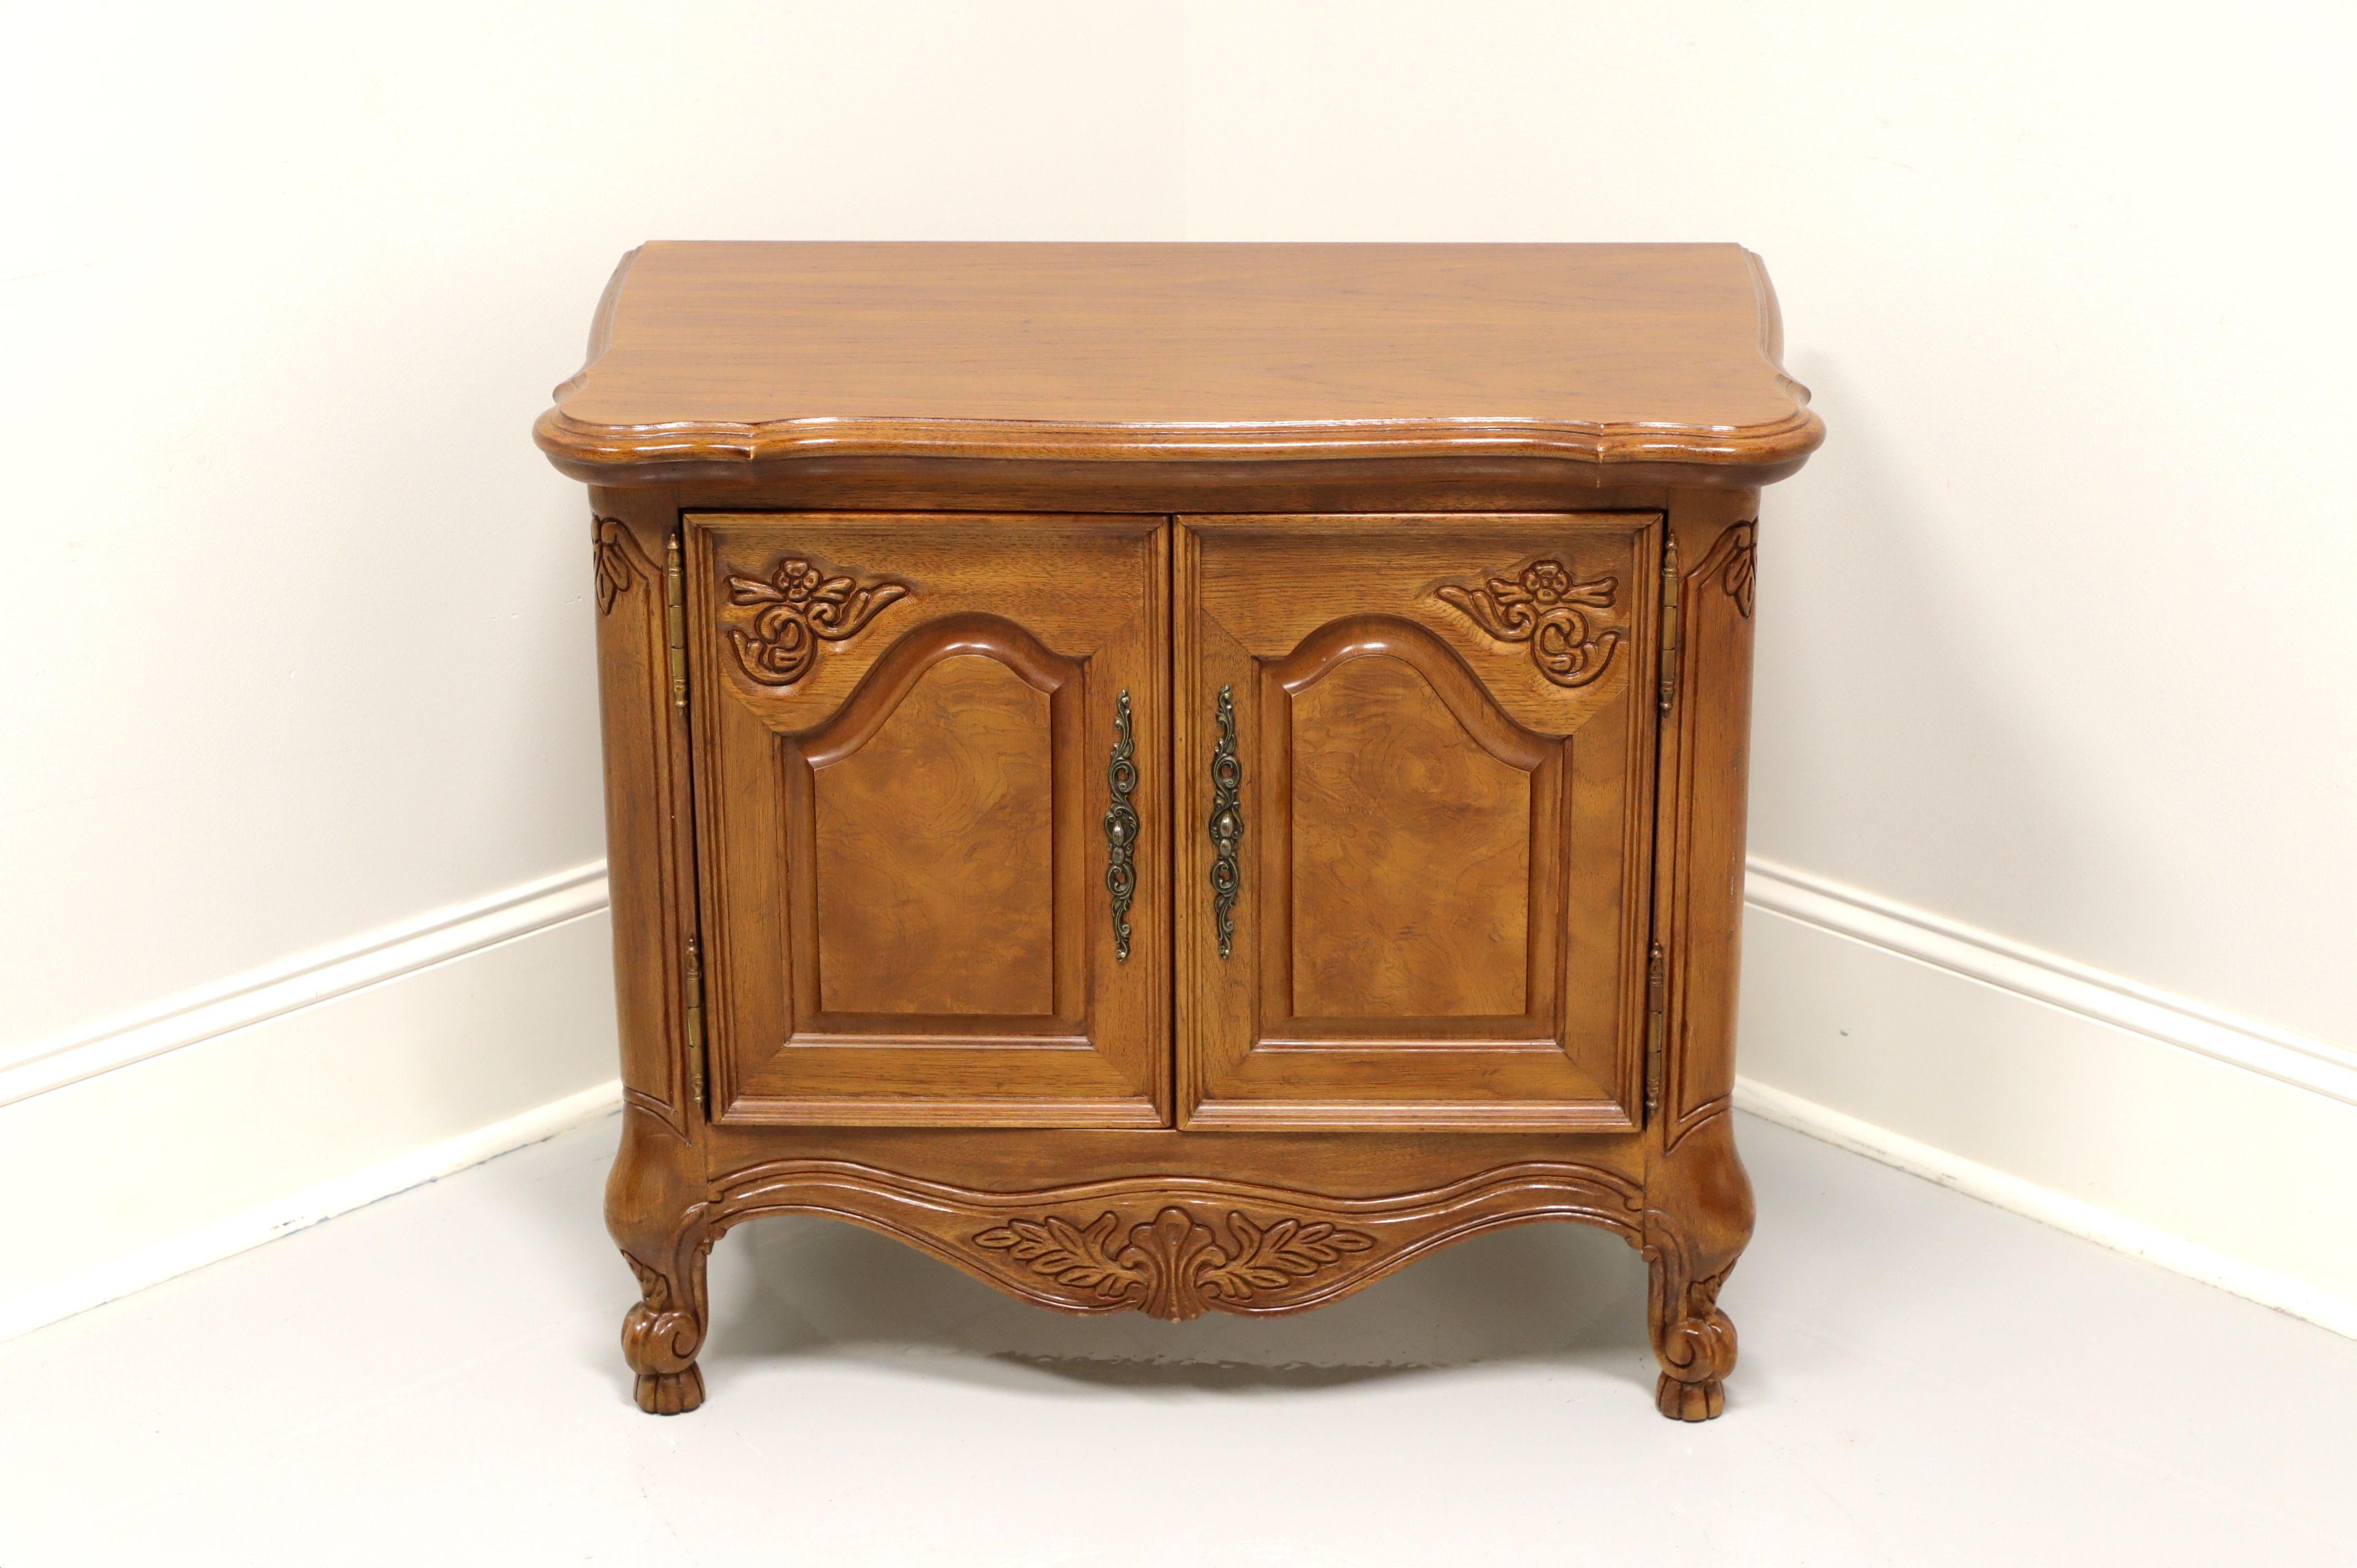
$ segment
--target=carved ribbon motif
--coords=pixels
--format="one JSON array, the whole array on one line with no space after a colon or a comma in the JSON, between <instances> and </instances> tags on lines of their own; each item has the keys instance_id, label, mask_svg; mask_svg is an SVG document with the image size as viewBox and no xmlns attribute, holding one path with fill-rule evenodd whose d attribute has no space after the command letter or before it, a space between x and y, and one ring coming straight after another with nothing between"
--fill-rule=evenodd
<instances>
[{"instance_id":1,"label":"carved ribbon motif","mask_svg":"<svg viewBox=\"0 0 2357 1568\"><path fill-rule=\"evenodd\" d=\"M975 1245L1003 1251L1033 1272L1109 1302L1125 1302L1156 1317L1189 1320L1214 1307L1233 1311L1260 1294L1311 1278L1376 1245L1372 1236L1329 1223L1283 1216L1264 1225L1232 1210L1224 1218L1224 1230L1175 1204L1122 1234L1119 1215L1108 1209L1084 1229L1058 1215L1013 1219L974 1236Z\"/></svg>"},{"instance_id":2,"label":"carved ribbon motif","mask_svg":"<svg viewBox=\"0 0 2357 1568\"><path fill-rule=\"evenodd\" d=\"M1489 577L1485 586L1442 585L1435 595L1468 618L1487 635L1501 642L1530 643L1532 662L1545 680L1563 688L1578 688L1602 676L1624 634L1614 628L1595 636L1587 611L1610 607L1617 590L1617 577L1608 576L1578 583L1562 560L1545 559L1529 564L1515 577Z\"/></svg>"},{"instance_id":3,"label":"carved ribbon motif","mask_svg":"<svg viewBox=\"0 0 2357 1568\"><path fill-rule=\"evenodd\" d=\"M840 641L854 636L887 607L909 594L908 586L888 581L862 585L852 575L827 576L808 560L789 557L779 564L769 581L737 575L727 577L730 602L742 607L760 606L750 634L734 628L729 634L746 674L763 684L784 686L801 681L813 667L819 640Z\"/></svg>"}]
</instances>

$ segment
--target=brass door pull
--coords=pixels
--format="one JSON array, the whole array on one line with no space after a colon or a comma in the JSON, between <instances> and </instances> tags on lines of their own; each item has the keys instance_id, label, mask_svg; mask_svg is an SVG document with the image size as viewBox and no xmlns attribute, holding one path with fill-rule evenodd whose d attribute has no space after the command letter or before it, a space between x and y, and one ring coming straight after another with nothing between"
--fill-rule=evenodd
<instances>
[{"instance_id":1,"label":"brass door pull","mask_svg":"<svg viewBox=\"0 0 2357 1568\"><path fill-rule=\"evenodd\" d=\"M1137 781L1129 693L1125 688L1117 696L1114 725L1115 741L1106 771L1112 801L1103 818L1108 854L1105 882L1111 896L1116 961L1125 961L1130 955L1132 929L1129 918L1136 886L1134 854L1141 823L1131 801Z\"/></svg>"},{"instance_id":2,"label":"brass door pull","mask_svg":"<svg viewBox=\"0 0 2357 1568\"><path fill-rule=\"evenodd\" d=\"M1244 826L1240 808L1241 764L1236 749L1232 687L1223 686L1219 693L1215 715L1220 733L1211 757L1211 774L1214 788L1213 808L1207 828L1215 851L1210 872L1214 918L1221 958L1230 957L1233 936L1233 914L1240 877L1237 850Z\"/></svg>"}]
</instances>

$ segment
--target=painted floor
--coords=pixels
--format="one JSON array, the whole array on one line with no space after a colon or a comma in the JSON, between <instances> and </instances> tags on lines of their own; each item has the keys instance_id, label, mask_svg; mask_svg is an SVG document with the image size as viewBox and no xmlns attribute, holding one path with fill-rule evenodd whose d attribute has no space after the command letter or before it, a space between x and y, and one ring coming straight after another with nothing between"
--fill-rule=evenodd
<instances>
[{"instance_id":1,"label":"painted floor","mask_svg":"<svg viewBox=\"0 0 2357 1568\"><path fill-rule=\"evenodd\" d=\"M1285 1321L1068 1319L1019 1305L893 1242L826 1220L755 1221L716 1250L707 1406L668 1421L637 1412L615 1337L634 1286L599 1224L600 1187L619 1123L609 1119L0 1346L0 1568L95 1564L805 1563L1218 1564L2315 1564L2357 1563L2357 1344L1750 1119L1739 1134L1760 1197L1760 1233L1721 1297L1741 1331L1741 1361L1718 1423L1682 1427L1653 1412L1640 1259L1608 1234L1530 1226L1462 1244L1336 1306Z\"/></svg>"}]
</instances>

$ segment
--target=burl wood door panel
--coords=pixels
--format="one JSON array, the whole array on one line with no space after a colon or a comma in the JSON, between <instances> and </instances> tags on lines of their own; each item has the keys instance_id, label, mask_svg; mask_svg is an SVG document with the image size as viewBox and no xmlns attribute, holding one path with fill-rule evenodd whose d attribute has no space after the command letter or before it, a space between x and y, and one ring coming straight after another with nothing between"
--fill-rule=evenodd
<instances>
[{"instance_id":1,"label":"burl wood door panel","mask_svg":"<svg viewBox=\"0 0 2357 1568\"><path fill-rule=\"evenodd\" d=\"M1162 519L777 513L691 515L684 553L706 996L715 1112L724 1122L830 1124L1141 1126L1168 1125L1167 529Z\"/></svg>"},{"instance_id":2,"label":"burl wood door panel","mask_svg":"<svg viewBox=\"0 0 2357 1568\"><path fill-rule=\"evenodd\" d=\"M1178 1101L1184 1125L1275 1128L1390 1125L1599 1130L1633 1128L1642 1092L1661 516L1627 513L1180 519L1178 549Z\"/></svg>"}]
</instances>

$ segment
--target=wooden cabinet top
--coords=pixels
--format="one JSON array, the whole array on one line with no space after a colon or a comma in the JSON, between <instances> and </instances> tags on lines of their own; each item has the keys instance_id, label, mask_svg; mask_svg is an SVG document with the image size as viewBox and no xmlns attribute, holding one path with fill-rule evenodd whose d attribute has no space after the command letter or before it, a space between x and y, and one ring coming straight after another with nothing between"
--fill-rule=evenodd
<instances>
[{"instance_id":1,"label":"wooden cabinet top","mask_svg":"<svg viewBox=\"0 0 2357 1568\"><path fill-rule=\"evenodd\" d=\"M1777 302L1760 259L1736 244L1379 244L651 242L623 259L597 310L587 362L535 426L537 441L565 472L607 485L717 478L818 456L1159 461L1458 457L1546 459L1632 478L1752 486L1789 475L1824 437L1804 389L1782 372Z\"/></svg>"}]
</instances>

